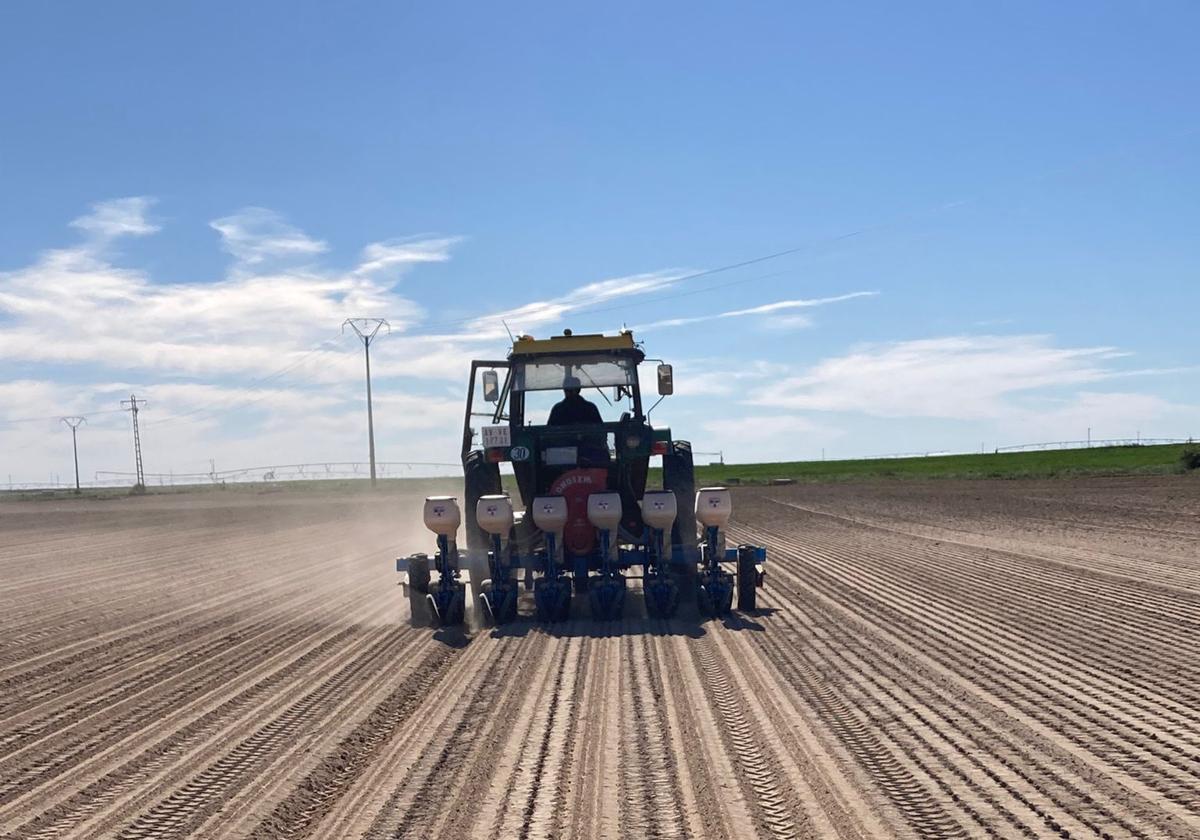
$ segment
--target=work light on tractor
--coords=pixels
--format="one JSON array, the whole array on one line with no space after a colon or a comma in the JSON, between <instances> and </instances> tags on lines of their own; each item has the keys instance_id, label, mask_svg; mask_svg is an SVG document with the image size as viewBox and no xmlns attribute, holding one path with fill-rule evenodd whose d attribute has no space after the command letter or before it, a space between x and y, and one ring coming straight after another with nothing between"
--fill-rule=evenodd
<instances>
[{"instance_id":1,"label":"work light on tractor","mask_svg":"<svg viewBox=\"0 0 1200 840\"><path fill-rule=\"evenodd\" d=\"M664 619L678 616L683 605L693 605L701 617L723 616L732 610L735 592L738 610L753 610L764 579L765 548L752 545L725 548L725 534L732 512L732 496L726 487L695 488L691 444L650 423L650 412L675 389L671 365L654 359L658 400L645 407L637 372L646 355L627 330L613 336L572 334L545 339L518 337L506 359L472 361L462 440L463 504L450 497L429 497L423 519L436 538L435 555L415 554L397 561L415 625L458 626L475 614L483 623L506 625L530 610L539 621L556 622L577 616L608 622L626 615L637 582L647 616ZM564 391L606 404L612 417L595 421L551 423L535 416L539 400L561 397ZM501 464L510 464L516 493L504 492ZM660 459L661 487L650 486L651 459ZM458 548L459 531L465 532L465 549Z\"/></svg>"}]
</instances>

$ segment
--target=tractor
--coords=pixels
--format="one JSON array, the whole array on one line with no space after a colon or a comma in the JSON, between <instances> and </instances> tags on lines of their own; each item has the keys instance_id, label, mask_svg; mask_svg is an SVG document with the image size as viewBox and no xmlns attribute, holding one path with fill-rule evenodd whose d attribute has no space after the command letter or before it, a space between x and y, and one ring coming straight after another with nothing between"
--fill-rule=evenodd
<instances>
[{"instance_id":1,"label":"tractor","mask_svg":"<svg viewBox=\"0 0 1200 840\"><path fill-rule=\"evenodd\" d=\"M574 335L570 331L545 339L516 337L507 359L472 361L462 436L463 505L455 497L429 496L424 505L424 524L437 536L437 552L397 559L415 625L456 626L465 622L468 589L485 621L499 626L518 619L519 592L532 590L535 618L546 623L565 620L585 603L592 619L606 621L623 616L630 579L640 579L646 614L654 619L674 617L681 603L694 602L702 616L723 616L731 611L735 589L739 610L753 610L764 576L765 548L749 545L726 548L723 530L732 512L730 491L721 487L695 488L691 444L649 424L650 411L674 391L672 366L655 359L658 401L645 407L638 373L646 355L629 330L615 335ZM577 422L542 421L538 406L571 390L604 402L611 417ZM518 512L502 487L501 466L510 463L522 509ZM662 489L647 488L651 458L661 458ZM458 547L459 530L465 531L465 548Z\"/></svg>"}]
</instances>

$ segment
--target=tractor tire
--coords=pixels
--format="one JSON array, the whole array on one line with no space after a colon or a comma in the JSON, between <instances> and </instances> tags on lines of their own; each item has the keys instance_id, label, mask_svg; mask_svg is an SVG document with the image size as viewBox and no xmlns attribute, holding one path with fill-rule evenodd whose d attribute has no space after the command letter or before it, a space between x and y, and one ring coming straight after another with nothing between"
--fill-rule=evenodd
<instances>
[{"instance_id":1,"label":"tractor tire","mask_svg":"<svg viewBox=\"0 0 1200 840\"><path fill-rule=\"evenodd\" d=\"M684 441L673 441L670 448L663 456L663 485L665 489L675 493L677 505L677 516L671 532L671 546L681 545L690 558L697 556L698 536L695 515L695 483L692 450L690 442Z\"/></svg>"},{"instance_id":2,"label":"tractor tire","mask_svg":"<svg viewBox=\"0 0 1200 840\"><path fill-rule=\"evenodd\" d=\"M751 612L756 610L756 598L758 578L757 566L753 546L739 546L738 551L737 578L737 598L738 610L744 612Z\"/></svg>"},{"instance_id":3,"label":"tractor tire","mask_svg":"<svg viewBox=\"0 0 1200 840\"><path fill-rule=\"evenodd\" d=\"M482 496L498 494L502 492L499 464L487 462L483 451L470 451L463 457L464 475L464 503L463 515L465 526L468 552L474 556L481 553L484 557L491 546L490 538L478 525L476 515L477 502Z\"/></svg>"}]
</instances>

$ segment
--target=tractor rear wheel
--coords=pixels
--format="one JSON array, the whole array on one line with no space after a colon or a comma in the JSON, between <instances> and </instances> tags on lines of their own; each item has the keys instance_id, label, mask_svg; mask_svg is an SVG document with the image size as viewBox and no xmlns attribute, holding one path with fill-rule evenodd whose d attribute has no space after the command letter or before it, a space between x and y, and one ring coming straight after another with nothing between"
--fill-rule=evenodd
<instances>
[{"instance_id":1,"label":"tractor rear wheel","mask_svg":"<svg viewBox=\"0 0 1200 840\"><path fill-rule=\"evenodd\" d=\"M695 481L691 442L679 440L673 442L663 457L663 488L675 493L678 512L671 533L671 544L681 546L688 561L688 570L694 572L694 566L698 559L698 539L695 515Z\"/></svg>"},{"instance_id":2,"label":"tractor rear wheel","mask_svg":"<svg viewBox=\"0 0 1200 840\"><path fill-rule=\"evenodd\" d=\"M463 513L465 524L468 551L473 554L483 553L484 557L491 546L490 538L477 523L476 512L478 499L486 495L494 495L502 492L499 464L487 462L483 451L470 451L463 457L465 502Z\"/></svg>"}]
</instances>

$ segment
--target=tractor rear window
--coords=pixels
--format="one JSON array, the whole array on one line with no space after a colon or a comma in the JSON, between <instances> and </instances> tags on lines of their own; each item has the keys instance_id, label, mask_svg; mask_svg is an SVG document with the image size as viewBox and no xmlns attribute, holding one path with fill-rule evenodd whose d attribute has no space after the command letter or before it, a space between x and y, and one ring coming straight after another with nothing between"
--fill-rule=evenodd
<instances>
[{"instance_id":1,"label":"tractor rear window","mask_svg":"<svg viewBox=\"0 0 1200 840\"><path fill-rule=\"evenodd\" d=\"M585 356L554 360L548 359L515 364L513 370L513 391L526 391L560 390L566 387L579 387L584 388L622 386L632 387L636 382L636 366L632 360L607 357L590 358Z\"/></svg>"}]
</instances>

